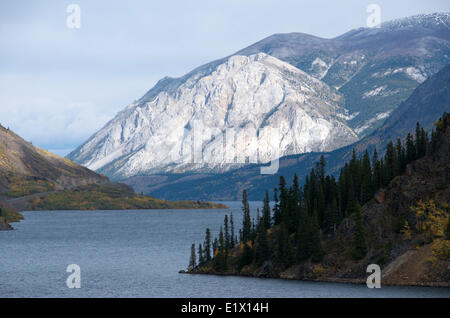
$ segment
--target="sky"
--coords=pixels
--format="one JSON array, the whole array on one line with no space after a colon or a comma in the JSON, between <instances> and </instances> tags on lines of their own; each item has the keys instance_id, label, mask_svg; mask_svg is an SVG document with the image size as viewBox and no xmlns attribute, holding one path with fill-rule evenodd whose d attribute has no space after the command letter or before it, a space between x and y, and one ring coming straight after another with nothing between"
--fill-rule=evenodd
<instances>
[{"instance_id":1,"label":"sky","mask_svg":"<svg viewBox=\"0 0 450 318\"><path fill-rule=\"evenodd\" d=\"M164 76L178 77L203 64L231 54L274 33L302 32L326 38L332 38L355 28L366 26L368 4L376 3L381 7L381 22L421 13L450 12L450 0L388 0L384 1L346 0L317 0L311 1L289 0L213 0L117 1L85 0L57 1L53 0L27 1L0 1L0 124L11 129L28 141L60 155L65 155L85 141L130 103L138 99ZM66 10L70 4L77 4L80 9L80 28L69 28L66 22L71 13Z\"/></svg>"}]
</instances>

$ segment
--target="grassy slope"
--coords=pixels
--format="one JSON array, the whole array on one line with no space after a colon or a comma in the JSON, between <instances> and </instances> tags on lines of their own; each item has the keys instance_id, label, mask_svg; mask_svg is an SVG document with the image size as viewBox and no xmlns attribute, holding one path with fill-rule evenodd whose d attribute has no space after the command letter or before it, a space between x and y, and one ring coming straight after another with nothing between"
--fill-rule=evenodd
<instances>
[{"instance_id":1,"label":"grassy slope","mask_svg":"<svg viewBox=\"0 0 450 318\"><path fill-rule=\"evenodd\" d=\"M136 195L131 188L123 184L111 183L107 178L69 160L50 153L27 142L10 130L0 126L0 199L8 203L7 217L0 220L4 228L8 228L7 223L20 220L19 214L15 214L14 210L81 210L104 209L108 210L117 209L158 209L162 208L175 209L218 208L225 208L225 205L193 201L179 201L175 202L162 200L147 196Z\"/></svg>"},{"instance_id":2,"label":"grassy slope","mask_svg":"<svg viewBox=\"0 0 450 318\"><path fill-rule=\"evenodd\" d=\"M220 208L227 208L225 205L208 202L198 201L166 201L143 195L138 195L128 186L121 184L113 184L109 185L89 185L46 195L47 196L32 198L29 202L29 210L116 210L139 209L197 209Z\"/></svg>"}]
</instances>

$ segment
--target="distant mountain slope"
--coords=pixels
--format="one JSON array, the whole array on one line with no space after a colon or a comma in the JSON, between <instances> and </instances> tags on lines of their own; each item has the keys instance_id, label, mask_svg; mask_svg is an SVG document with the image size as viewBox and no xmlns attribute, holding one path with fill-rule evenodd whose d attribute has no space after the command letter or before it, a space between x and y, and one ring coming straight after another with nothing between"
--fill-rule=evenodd
<instances>
[{"instance_id":1,"label":"distant mountain slope","mask_svg":"<svg viewBox=\"0 0 450 318\"><path fill-rule=\"evenodd\" d=\"M280 156L315 151L329 151L356 141L357 137L342 118L344 112L339 105L340 96L327 85L291 65L263 53L247 56L233 56L205 73L195 72L174 89L159 90L157 86L139 102L128 107L79 148L69 155L71 159L114 178L119 179L144 174L193 171L222 172L246 163L245 158L238 160L235 156L259 157L252 162L267 162ZM200 144L201 158L193 159L194 142ZM276 138L272 129L278 129L280 135ZM226 152L225 142L234 154Z\"/></svg>"},{"instance_id":2,"label":"distant mountain slope","mask_svg":"<svg viewBox=\"0 0 450 318\"><path fill-rule=\"evenodd\" d=\"M345 98L345 106L349 112L348 117L350 126L362 137L367 135L380 126L398 104L409 96L416 86L450 62L450 13L435 13L414 16L382 23L381 28L362 28L350 31L334 39L324 39L300 33L275 34L240 51L236 54L253 54L257 52L265 52L293 65L333 87L337 87Z\"/></svg>"},{"instance_id":3,"label":"distant mountain slope","mask_svg":"<svg viewBox=\"0 0 450 318\"><path fill-rule=\"evenodd\" d=\"M59 210L120 209L191 208L222 208L226 206L199 201L185 201L175 202L160 200L147 196L135 194L132 188L124 184L110 182L109 179L75 163L69 160L50 153L27 142L10 130L0 126L0 229L11 229L8 223L20 220L22 216L14 211L33 210Z\"/></svg>"},{"instance_id":4,"label":"distant mountain slope","mask_svg":"<svg viewBox=\"0 0 450 318\"><path fill-rule=\"evenodd\" d=\"M85 143L70 154L68 158L117 180L137 176L167 173L222 173L240 165L224 164L223 151L216 150L222 138L207 138L202 149L203 163L193 162L188 153L192 147L193 121L197 123L203 136L211 135L206 129L213 127L220 131L230 128L241 138L245 130L272 127L276 124L282 124L284 141L279 144L280 156L315 151L328 151L348 144L356 138L355 133L361 138L369 135L385 121L402 101L406 100L417 86L450 62L450 13L436 13L416 16L383 23L380 28L362 28L353 30L333 39L325 39L300 33L275 34L229 56L201 66L181 78L163 78L139 100L131 104ZM273 155L273 145L265 144L261 154L248 146L244 148L261 163ZM273 139L269 134L262 134Z\"/></svg>"},{"instance_id":5,"label":"distant mountain slope","mask_svg":"<svg viewBox=\"0 0 450 318\"><path fill-rule=\"evenodd\" d=\"M102 184L110 182L107 178L96 173L67 159L57 156L46 151L27 142L10 130L0 125L0 193L4 193L10 196L21 196L30 194L36 192L45 192L64 189L63 188L85 185L93 183Z\"/></svg>"},{"instance_id":6,"label":"distant mountain slope","mask_svg":"<svg viewBox=\"0 0 450 318\"><path fill-rule=\"evenodd\" d=\"M290 156L280 158L280 167L278 173L274 175L260 175L260 164L242 168L219 175L211 175L203 176L199 179L187 176L166 176L158 179L154 176L146 182L135 178L125 181L140 191L163 198L177 199L196 198L223 200L229 200L238 198L243 189L248 189L249 198L255 200L262 200L265 189L272 189L277 186L279 175L283 175L290 181L295 173L299 176L299 180L303 180L306 175L323 154L326 157L328 172L336 172L344 162L350 159L354 147L359 155L368 149L371 154L376 146L378 150L383 149L389 141L405 137L407 133L413 131L417 122L421 122L424 127L430 129L443 112L450 112L450 64L420 85L409 98L393 111L392 115L386 120L384 124L373 133L352 145L327 153L314 153Z\"/></svg>"}]
</instances>

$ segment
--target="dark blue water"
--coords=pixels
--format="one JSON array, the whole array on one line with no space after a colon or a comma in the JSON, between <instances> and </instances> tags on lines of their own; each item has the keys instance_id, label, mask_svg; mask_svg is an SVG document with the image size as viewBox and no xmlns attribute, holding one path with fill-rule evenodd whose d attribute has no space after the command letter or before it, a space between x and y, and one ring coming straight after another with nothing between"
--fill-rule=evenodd
<instances>
[{"instance_id":1,"label":"dark blue water","mask_svg":"<svg viewBox=\"0 0 450 318\"><path fill-rule=\"evenodd\" d=\"M237 225L241 222L240 202L229 202L230 210L158 210L136 211L76 211L24 212L25 220L14 224L15 231L0 232L0 297L450 297L450 289L432 288L391 287L384 286L380 289L369 289L363 285L323 283L237 277L226 277L207 275L188 275L178 274L178 270L186 268L190 253L190 244L203 242L205 228L209 226L216 235L225 214L233 211ZM81 268L81 289L69 289L66 285L68 264L78 264ZM259 206L259 203L253 203L252 207Z\"/></svg>"}]
</instances>

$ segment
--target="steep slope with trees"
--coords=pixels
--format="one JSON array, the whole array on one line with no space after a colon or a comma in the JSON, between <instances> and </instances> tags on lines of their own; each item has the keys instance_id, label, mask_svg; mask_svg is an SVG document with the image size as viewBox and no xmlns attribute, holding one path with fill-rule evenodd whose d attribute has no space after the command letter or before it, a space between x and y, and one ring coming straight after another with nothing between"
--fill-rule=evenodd
<instances>
[{"instance_id":1,"label":"steep slope with trees","mask_svg":"<svg viewBox=\"0 0 450 318\"><path fill-rule=\"evenodd\" d=\"M450 174L450 115L446 113L437 123L429 141L426 131L418 124L414 135L409 134L405 141L388 142L385 157L379 157L375 150L371 159L367 151L359 159L354 151L352 158L342 169L338 178L325 174L325 158L321 159L307 177L304 186L300 187L296 175L291 186L287 186L284 177L280 177L280 181L274 197L275 205L270 216L268 193L264 200L263 216L258 218L254 224L250 221L247 193L243 192L243 223L238 240L231 244L223 239L229 236L228 230L222 231L212 246L213 258L201 257L198 265L190 267L190 272L228 274L348 282L365 282L367 276L366 269L369 264L378 264L382 269L382 283L387 284L450 286L450 239L449 235L450 219L450 188L448 182ZM210 254L209 249L203 247L198 256Z\"/></svg>"}]
</instances>

